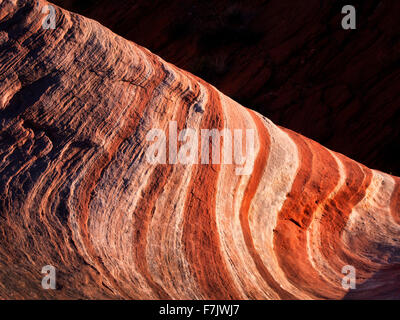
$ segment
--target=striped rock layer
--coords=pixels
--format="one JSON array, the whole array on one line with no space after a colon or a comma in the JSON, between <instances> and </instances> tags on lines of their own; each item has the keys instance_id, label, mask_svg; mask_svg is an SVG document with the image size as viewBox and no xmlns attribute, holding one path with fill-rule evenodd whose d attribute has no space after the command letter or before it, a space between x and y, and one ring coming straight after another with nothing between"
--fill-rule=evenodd
<instances>
[{"instance_id":1,"label":"striped rock layer","mask_svg":"<svg viewBox=\"0 0 400 320\"><path fill-rule=\"evenodd\" d=\"M276 126L266 118L238 104L204 81L164 61L147 50L114 34L96 22L56 7L56 29L44 29L42 23L47 14L40 11L48 3L32 1L0 1L0 297L4 299L44 298L135 299L300 299L397 298L400 294L400 179L368 168L289 130ZM254 166L250 175L237 175L233 164L150 164L146 159L147 142L145 138L151 128L160 128L168 132L169 121L176 121L179 131L185 128L206 129L256 129ZM42 289L42 266L53 265L57 271L57 290ZM356 290L344 289L342 268L349 265L356 269Z\"/></svg>"}]
</instances>

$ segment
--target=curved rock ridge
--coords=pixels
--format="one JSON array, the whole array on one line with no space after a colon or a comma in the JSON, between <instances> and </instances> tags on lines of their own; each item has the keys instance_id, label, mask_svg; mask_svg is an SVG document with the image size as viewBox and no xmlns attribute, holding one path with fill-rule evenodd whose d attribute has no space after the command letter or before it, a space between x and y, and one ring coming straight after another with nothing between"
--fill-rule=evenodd
<instances>
[{"instance_id":1,"label":"curved rock ridge","mask_svg":"<svg viewBox=\"0 0 400 320\"><path fill-rule=\"evenodd\" d=\"M202 78L236 101L266 116L272 121L308 137L369 167L400 176L400 128L399 95L400 67L400 25L398 21L400 2L396 0L353 0L348 2L311 0L306 1L258 0L220 0L216 1L180 0L124 0L117 3L107 0L86 1L78 0L51 0L63 8L94 19L125 38L142 45L171 63ZM343 5L352 4L356 10L356 30L344 30L341 25Z\"/></svg>"},{"instance_id":2,"label":"curved rock ridge","mask_svg":"<svg viewBox=\"0 0 400 320\"><path fill-rule=\"evenodd\" d=\"M238 104L204 81L164 61L147 50L114 34L97 22L55 7L56 29L44 29L42 8L48 3L42 1L0 1L0 297L4 299L78 298L91 299L298 299L397 298L400 281L400 179L368 168L289 130L274 125L270 120ZM203 129L255 129L254 158L250 175L237 175L235 164L151 164L146 157L148 132L154 128L163 129L171 139L169 127L175 120L178 132L186 128ZM48 265L56 267L56 290L42 288L42 267ZM342 286L343 266L353 266L356 271L356 289L346 289Z\"/></svg>"}]
</instances>

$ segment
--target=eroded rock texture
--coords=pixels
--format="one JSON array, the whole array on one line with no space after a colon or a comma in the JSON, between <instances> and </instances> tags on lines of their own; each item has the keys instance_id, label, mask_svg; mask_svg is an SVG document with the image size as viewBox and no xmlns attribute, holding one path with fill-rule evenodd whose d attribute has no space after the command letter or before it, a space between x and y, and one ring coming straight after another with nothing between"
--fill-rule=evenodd
<instances>
[{"instance_id":1,"label":"eroded rock texture","mask_svg":"<svg viewBox=\"0 0 400 320\"><path fill-rule=\"evenodd\" d=\"M94 0L53 0L60 6L98 21L118 34L143 46L177 66L191 72L207 81L238 102L261 113L272 121L304 135L332 149L342 153L372 168L400 176L400 126L400 97L399 93L400 73L400 26L399 22L400 2L396 0L354 0L350 1L326 0L291 1L273 0L229 0L202 1L192 0L126 0L122 1ZM343 30L341 26L342 7L349 4L356 6L357 30Z\"/></svg>"},{"instance_id":2,"label":"eroded rock texture","mask_svg":"<svg viewBox=\"0 0 400 320\"><path fill-rule=\"evenodd\" d=\"M241 299L395 298L399 296L400 179L368 168L289 130L276 126L269 120L235 102L204 81L164 61L147 50L114 34L96 22L56 7L57 29L43 29L41 8L46 2L22 1L0 1L0 298L19 298ZM177 121L178 128L256 129L254 166L251 175L235 175L235 165L153 165L146 162L145 154L148 144L144 138L151 128L167 129L169 121ZM44 290L41 286L41 268L51 264L57 268L57 290ZM348 292L342 288L342 268L345 264L355 266L357 273L357 289Z\"/></svg>"}]
</instances>

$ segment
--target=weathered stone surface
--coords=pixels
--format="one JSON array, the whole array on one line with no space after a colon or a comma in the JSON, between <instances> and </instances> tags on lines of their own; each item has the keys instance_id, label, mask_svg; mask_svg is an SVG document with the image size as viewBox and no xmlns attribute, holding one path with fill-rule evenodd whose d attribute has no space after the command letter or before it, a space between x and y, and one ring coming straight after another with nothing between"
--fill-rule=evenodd
<instances>
[{"instance_id":1,"label":"weathered stone surface","mask_svg":"<svg viewBox=\"0 0 400 320\"><path fill-rule=\"evenodd\" d=\"M256 0L248 1L237 0L223 1L171 0L167 2L158 0L127 0L116 3L106 0L87 1L75 0L53 0L61 6L96 20L118 34L143 46L175 65L199 76L238 102L259 112L274 122L304 135L369 167L400 176L400 129L399 94L400 64L400 26L399 22L400 2L396 0L309 1ZM342 6L352 4L356 9L356 30L343 30L341 26Z\"/></svg>"},{"instance_id":2,"label":"weathered stone surface","mask_svg":"<svg viewBox=\"0 0 400 320\"><path fill-rule=\"evenodd\" d=\"M398 178L368 168L289 130L276 126L269 120L235 102L204 81L166 62L145 49L116 35L96 22L56 7L57 29L43 29L40 9L46 2L22 1L0 1L0 298L22 298L230 299L309 299L332 298L397 298L399 284L400 182ZM256 129L256 155L251 175L235 175L235 165L170 165L151 165L144 156L148 146L145 136L152 127L167 130L170 121L176 121L179 128ZM57 268L57 290L44 290L41 286L41 268L51 264ZM357 272L357 289L349 293L341 287L344 265L353 265Z\"/></svg>"}]
</instances>

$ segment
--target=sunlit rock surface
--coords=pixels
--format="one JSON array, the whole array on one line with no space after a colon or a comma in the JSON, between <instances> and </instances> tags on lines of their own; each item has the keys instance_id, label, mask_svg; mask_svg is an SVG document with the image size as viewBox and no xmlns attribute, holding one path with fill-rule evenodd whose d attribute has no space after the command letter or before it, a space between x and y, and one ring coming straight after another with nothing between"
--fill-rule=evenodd
<instances>
[{"instance_id":1,"label":"sunlit rock surface","mask_svg":"<svg viewBox=\"0 0 400 320\"><path fill-rule=\"evenodd\" d=\"M43 29L41 8L48 3L31 1L0 1L0 297L4 299L56 298L113 299L330 299L353 298L398 298L400 281L400 179L368 168L291 131L277 126L267 119L233 101L202 80L164 61L147 50L114 34L96 22L56 7L56 29ZM177 121L178 131L185 128L206 129L256 129L254 164L250 175L236 175L236 165L222 164L150 164L146 159L147 142L145 138L151 128L160 128L167 132L170 121ZM57 269L57 290L43 290L41 268L51 264ZM349 291L342 287L342 268L348 264L356 268L357 288Z\"/></svg>"},{"instance_id":2,"label":"sunlit rock surface","mask_svg":"<svg viewBox=\"0 0 400 320\"><path fill-rule=\"evenodd\" d=\"M304 135L369 167L400 176L400 109L400 83L400 25L399 21L400 1L396 0L308 1L257 0L246 1L236 0L201 1L195 0L126 0L117 2L106 0L52 0L66 9L94 19L125 38L145 47L171 63L202 78L236 101L266 116L272 121ZM356 10L356 30L343 30L341 23L343 6L352 4Z\"/></svg>"}]
</instances>

